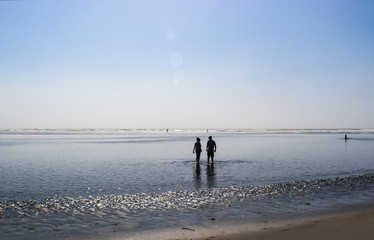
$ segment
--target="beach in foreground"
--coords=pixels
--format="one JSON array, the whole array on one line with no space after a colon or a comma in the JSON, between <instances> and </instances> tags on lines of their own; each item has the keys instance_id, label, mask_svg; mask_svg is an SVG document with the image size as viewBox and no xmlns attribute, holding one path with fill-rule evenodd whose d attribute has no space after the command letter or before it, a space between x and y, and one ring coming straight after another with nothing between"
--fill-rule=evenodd
<instances>
[{"instance_id":1,"label":"beach in foreground","mask_svg":"<svg viewBox=\"0 0 374 240\"><path fill-rule=\"evenodd\" d=\"M245 231L245 229L241 232L235 233L223 234L219 236L214 236L214 239L228 239L233 240L256 239L270 240L276 239L281 240L285 239L290 240L302 239L306 240L311 239L317 239L321 240L326 239L337 239L341 240L362 239L373 239L374 233L374 209L368 209L355 212L305 220L300 222L290 223L292 222L266 227L261 230L255 231ZM198 238L201 239L208 239L206 238Z\"/></svg>"},{"instance_id":2,"label":"beach in foreground","mask_svg":"<svg viewBox=\"0 0 374 240\"><path fill-rule=\"evenodd\" d=\"M206 229L184 229L172 231L137 235L129 238L114 238L117 239L157 239L170 240L174 239L185 240L189 239L198 240L205 240L209 239L220 240L245 240L249 239L254 240L282 240L317 239L322 240L326 239L331 240L347 240L356 239L358 240L373 239L374 233L374 207L352 211L344 213L339 213L323 216L315 216L309 218L272 223L263 223L258 225L226 226L219 226Z\"/></svg>"}]
</instances>

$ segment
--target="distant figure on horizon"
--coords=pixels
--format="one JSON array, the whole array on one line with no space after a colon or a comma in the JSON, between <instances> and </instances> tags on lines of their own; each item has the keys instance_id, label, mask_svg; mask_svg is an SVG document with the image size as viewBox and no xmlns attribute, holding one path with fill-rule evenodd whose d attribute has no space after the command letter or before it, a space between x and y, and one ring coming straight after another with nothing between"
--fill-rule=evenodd
<instances>
[{"instance_id":1,"label":"distant figure on horizon","mask_svg":"<svg viewBox=\"0 0 374 240\"><path fill-rule=\"evenodd\" d=\"M348 139L347 134L346 133L344 138L346 142Z\"/></svg>"},{"instance_id":2,"label":"distant figure on horizon","mask_svg":"<svg viewBox=\"0 0 374 240\"><path fill-rule=\"evenodd\" d=\"M215 141L212 140L212 136L209 136L209 139L206 146L207 156L207 161L209 164L209 158L211 158L211 162L213 165L214 153L215 151L216 153L216 145Z\"/></svg>"},{"instance_id":3,"label":"distant figure on horizon","mask_svg":"<svg viewBox=\"0 0 374 240\"><path fill-rule=\"evenodd\" d=\"M202 150L200 140L201 142L200 138L197 137L196 140L195 145L194 143L193 153L197 152L196 153L196 162L199 163L200 157Z\"/></svg>"}]
</instances>

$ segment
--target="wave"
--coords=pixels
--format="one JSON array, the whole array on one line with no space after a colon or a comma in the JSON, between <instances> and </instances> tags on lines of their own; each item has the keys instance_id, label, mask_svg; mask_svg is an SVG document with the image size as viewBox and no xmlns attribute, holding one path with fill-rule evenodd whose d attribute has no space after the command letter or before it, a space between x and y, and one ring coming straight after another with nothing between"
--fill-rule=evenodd
<instances>
[{"instance_id":1,"label":"wave","mask_svg":"<svg viewBox=\"0 0 374 240\"><path fill-rule=\"evenodd\" d=\"M247 129L243 128L205 129L163 129L159 128L153 129L104 129L100 128L96 129L87 129L83 128L71 129L44 129L34 128L26 129L19 128L15 129L0 129L0 134L11 134L18 135L16 134L33 135L63 135L86 134L147 134L152 134L156 133L161 134L178 134L182 133L186 134L191 133L200 133L198 134L207 133L207 134L214 133L238 133L261 134L374 134L374 129L370 128L339 128L317 129Z\"/></svg>"}]
</instances>

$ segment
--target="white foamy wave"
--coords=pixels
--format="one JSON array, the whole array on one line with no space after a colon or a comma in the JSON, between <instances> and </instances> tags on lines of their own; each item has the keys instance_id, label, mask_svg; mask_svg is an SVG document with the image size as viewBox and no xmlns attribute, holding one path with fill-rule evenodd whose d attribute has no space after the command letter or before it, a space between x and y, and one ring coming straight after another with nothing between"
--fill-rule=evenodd
<instances>
[{"instance_id":1,"label":"white foamy wave","mask_svg":"<svg viewBox=\"0 0 374 240\"><path fill-rule=\"evenodd\" d=\"M68 129L60 128L52 129L48 128L44 129L40 128L15 128L13 129L0 129L0 134L65 134L69 135L80 134L115 134L138 133L147 133L151 134L164 133L176 134L181 133L228 133L236 133L259 134L374 134L374 129L368 128L360 128L350 129L342 128L320 129L247 129L243 128L215 129L198 129L194 128L190 129L185 128L177 129L165 129L161 128L141 129L118 129L96 128L74 128Z\"/></svg>"}]
</instances>

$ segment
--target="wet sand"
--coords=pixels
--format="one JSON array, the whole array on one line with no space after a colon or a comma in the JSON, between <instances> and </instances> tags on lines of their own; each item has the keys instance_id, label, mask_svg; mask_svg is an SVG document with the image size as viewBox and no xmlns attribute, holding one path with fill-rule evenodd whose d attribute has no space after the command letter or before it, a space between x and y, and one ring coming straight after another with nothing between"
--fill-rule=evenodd
<instances>
[{"instance_id":1,"label":"wet sand","mask_svg":"<svg viewBox=\"0 0 374 240\"><path fill-rule=\"evenodd\" d=\"M249 239L254 240L287 240L297 240L301 239L306 240L312 239L327 240L349 240L353 239L358 240L374 239L374 208L372 208L353 212L320 217L315 217L295 222L287 222L268 225L256 230L247 230L244 228L236 232L224 232L223 228L221 232L208 236L203 236L191 239L198 240L204 240L208 239L221 240L245 240Z\"/></svg>"},{"instance_id":2,"label":"wet sand","mask_svg":"<svg viewBox=\"0 0 374 240\"><path fill-rule=\"evenodd\" d=\"M217 225L213 224L209 227L195 227L169 230L155 231L151 231L130 236L116 235L106 234L99 236L87 238L79 238L79 240L86 239L104 239L103 236L107 239L118 240L146 240L150 239L155 240L240 240L313 240L370 240L374 239L374 207L367 208L343 213L337 213L328 215L311 217L308 218L289 220L282 222L251 224L238 226L226 225Z\"/></svg>"}]
</instances>

